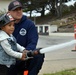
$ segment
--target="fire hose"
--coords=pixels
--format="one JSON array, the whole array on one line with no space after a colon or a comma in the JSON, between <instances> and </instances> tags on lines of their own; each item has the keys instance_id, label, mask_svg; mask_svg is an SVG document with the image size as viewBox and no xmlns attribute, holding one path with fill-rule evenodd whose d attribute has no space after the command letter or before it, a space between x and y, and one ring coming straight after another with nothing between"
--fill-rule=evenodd
<instances>
[{"instance_id":1,"label":"fire hose","mask_svg":"<svg viewBox=\"0 0 76 75\"><path fill-rule=\"evenodd\" d=\"M43 54L44 53L53 51L61 49L62 51L62 48L69 47L72 45L75 45L76 44L76 40L72 40L72 41L60 44L51 46L50 47L42 48L41 50L41 48L34 51L29 51L26 53L27 57L26 60L32 58L34 58L32 57L39 54Z\"/></svg>"}]
</instances>

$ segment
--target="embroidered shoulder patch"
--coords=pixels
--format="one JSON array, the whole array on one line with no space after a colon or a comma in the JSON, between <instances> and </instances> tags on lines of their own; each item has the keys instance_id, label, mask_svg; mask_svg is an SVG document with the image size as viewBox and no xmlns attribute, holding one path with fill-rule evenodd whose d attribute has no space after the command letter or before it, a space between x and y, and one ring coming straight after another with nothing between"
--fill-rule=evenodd
<instances>
[{"instance_id":1,"label":"embroidered shoulder patch","mask_svg":"<svg viewBox=\"0 0 76 75\"><path fill-rule=\"evenodd\" d=\"M19 34L23 36L26 35L26 29L22 28L19 33L21 33Z\"/></svg>"}]
</instances>

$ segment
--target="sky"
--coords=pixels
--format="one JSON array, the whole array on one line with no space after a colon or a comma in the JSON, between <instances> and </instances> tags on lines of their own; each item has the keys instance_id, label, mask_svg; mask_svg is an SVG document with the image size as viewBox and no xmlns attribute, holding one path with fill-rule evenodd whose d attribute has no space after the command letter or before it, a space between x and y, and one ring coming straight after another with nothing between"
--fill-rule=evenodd
<instances>
[{"instance_id":1,"label":"sky","mask_svg":"<svg viewBox=\"0 0 76 75\"><path fill-rule=\"evenodd\" d=\"M71 5L75 5L74 4L76 1L76 0L72 0L66 3L65 4L69 6Z\"/></svg>"},{"instance_id":2,"label":"sky","mask_svg":"<svg viewBox=\"0 0 76 75\"><path fill-rule=\"evenodd\" d=\"M71 5L75 5L74 4L76 1L76 0L72 0L66 3L65 4L69 6ZM35 13L35 11L32 12L32 14L33 12L32 17L40 16L42 14L38 13ZM22 13L25 15L30 16L29 13L30 12L26 13ZM46 14L50 11L46 10L48 11L45 11L45 15Z\"/></svg>"}]
</instances>

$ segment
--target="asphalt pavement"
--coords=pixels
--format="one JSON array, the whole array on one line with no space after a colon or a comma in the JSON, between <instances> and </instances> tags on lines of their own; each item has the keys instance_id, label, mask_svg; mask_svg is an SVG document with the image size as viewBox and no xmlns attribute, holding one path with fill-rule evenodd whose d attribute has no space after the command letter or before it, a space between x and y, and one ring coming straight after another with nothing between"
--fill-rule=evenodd
<instances>
[{"instance_id":1,"label":"asphalt pavement","mask_svg":"<svg viewBox=\"0 0 76 75\"><path fill-rule=\"evenodd\" d=\"M75 50L75 45L72 45L72 46L61 49L54 51L45 53L45 58L42 68L39 73L39 75L42 75L48 73L52 73L57 72L63 70L74 68L76 68L76 51L71 51L74 50ZM68 42L75 39L74 38L73 36L39 36L39 39L37 47L40 48L44 48L50 46L57 45L63 43Z\"/></svg>"}]
</instances>

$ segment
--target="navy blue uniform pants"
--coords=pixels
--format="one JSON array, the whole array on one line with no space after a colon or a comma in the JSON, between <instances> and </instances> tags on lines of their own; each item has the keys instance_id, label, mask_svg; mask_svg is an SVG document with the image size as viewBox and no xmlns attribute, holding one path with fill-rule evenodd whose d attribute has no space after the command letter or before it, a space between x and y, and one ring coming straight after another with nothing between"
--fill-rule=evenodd
<instances>
[{"instance_id":1,"label":"navy blue uniform pants","mask_svg":"<svg viewBox=\"0 0 76 75\"><path fill-rule=\"evenodd\" d=\"M0 75L7 75L8 70L9 68L4 65L0 65Z\"/></svg>"},{"instance_id":2,"label":"navy blue uniform pants","mask_svg":"<svg viewBox=\"0 0 76 75\"><path fill-rule=\"evenodd\" d=\"M44 60L44 54L40 54L33 57L35 58L32 59L28 59L30 60L24 61L18 60L15 65L11 66L8 72L8 75L24 75L21 73L25 70L28 70L29 71L28 75L38 75L39 71L42 67Z\"/></svg>"}]
</instances>

